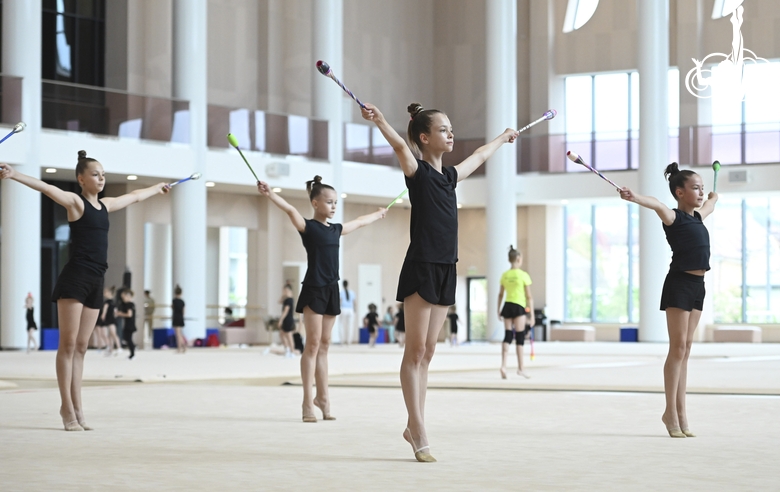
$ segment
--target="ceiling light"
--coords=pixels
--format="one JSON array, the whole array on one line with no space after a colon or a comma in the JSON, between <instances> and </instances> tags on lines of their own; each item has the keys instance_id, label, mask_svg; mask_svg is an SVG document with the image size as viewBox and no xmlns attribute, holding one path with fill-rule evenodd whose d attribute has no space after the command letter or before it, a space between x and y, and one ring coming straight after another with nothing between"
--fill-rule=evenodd
<instances>
[{"instance_id":1,"label":"ceiling light","mask_svg":"<svg viewBox=\"0 0 780 492\"><path fill-rule=\"evenodd\" d=\"M271 190L275 193L280 193L282 192L282 188L276 187Z\"/></svg>"},{"instance_id":2,"label":"ceiling light","mask_svg":"<svg viewBox=\"0 0 780 492\"><path fill-rule=\"evenodd\" d=\"M53 174L57 172L57 169L53 168L46 168L45 171L45 173Z\"/></svg>"},{"instance_id":3,"label":"ceiling light","mask_svg":"<svg viewBox=\"0 0 780 492\"><path fill-rule=\"evenodd\" d=\"M346 193L342 193L341 196L341 198L345 198L343 199L347 198L348 195Z\"/></svg>"},{"instance_id":4,"label":"ceiling light","mask_svg":"<svg viewBox=\"0 0 780 492\"><path fill-rule=\"evenodd\" d=\"M461 209L463 205L461 203L457 203L457 208L460 209Z\"/></svg>"},{"instance_id":5,"label":"ceiling light","mask_svg":"<svg viewBox=\"0 0 780 492\"><path fill-rule=\"evenodd\" d=\"M215 186L215 182L209 181L208 180L205 184L205 185L207 188L211 188Z\"/></svg>"},{"instance_id":6,"label":"ceiling light","mask_svg":"<svg viewBox=\"0 0 780 492\"><path fill-rule=\"evenodd\" d=\"M402 199L397 199L396 204L400 204L399 205L404 203L404 200Z\"/></svg>"},{"instance_id":7,"label":"ceiling light","mask_svg":"<svg viewBox=\"0 0 780 492\"><path fill-rule=\"evenodd\" d=\"M128 175L126 179L129 181L134 181L138 179L138 176L136 175Z\"/></svg>"}]
</instances>

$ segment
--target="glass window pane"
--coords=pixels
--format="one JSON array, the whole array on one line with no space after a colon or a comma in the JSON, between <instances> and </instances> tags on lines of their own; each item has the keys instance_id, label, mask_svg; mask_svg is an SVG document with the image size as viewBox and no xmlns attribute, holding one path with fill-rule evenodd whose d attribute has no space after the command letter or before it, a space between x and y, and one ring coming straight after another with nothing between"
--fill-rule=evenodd
<instances>
[{"instance_id":1,"label":"glass window pane","mask_svg":"<svg viewBox=\"0 0 780 492\"><path fill-rule=\"evenodd\" d=\"M628 220L628 209L626 203L620 203L613 205L599 205L595 207L596 255L597 267L596 276L596 288L597 322L619 322L624 323L628 321L628 263L629 257L627 240Z\"/></svg>"},{"instance_id":2,"label":"glass window pane","mask_svg":"<svg viewBox=\"0 0 780 492\"><path fill-rule=\"evenodd\" d=\"M586 205L572 205L566 207L567 223L566 266L566 285L567 321L591 321L592 292L591 285L591 236L592 232L591 221L591 207Z\"/></svg>"},{"instance_id":3,"label":"glass window pane","mask_svg":"<svg viewBox=\"0 0 780 492\"><path fill-rule=\"evenodd\" d=\"M678 68L670 68L668 72L668 108L669 126L670 130L679 128L679 118L680 98L679 87L680 89L679 72Z\"/></svg>"},{"instance_id":4,"label":"glass window pane","mask_svg":"<svg viewBox=\"0 0 780 492\"><path fill-rule=\"evenodd\" d=\"M639 102L640 88L639 72L632 72L630 76L631 90L631 130L638 130L640 127L640 106Z\"/></svg>"},{"instance_id":5,"label":"glass window pane","mask_svg":"<svg viewBox=\"0 0 780 492\"><path fill-rule=\"evenodd\" d=\"M603 74L594 76L594 103L595 129L596 133L627 132L629 123L628 112L629 96L628 98L629 75L624 73L616 74Z\"/></svg>"},{"instance_id":6,"label":"glass window pane","mask_svg":"<svg viewBox=\"0 0 780 492\"><path fill-rule=\"evenodd\" d=\"M629 204L629 211L631 215L632 226L631 235L631 258L632 280L631 278L633 304L629 322L637 322L640 318L640 310L639 291L640 279L639 256L639 206L635 204Z\"/></svg>"},{"instance_id":7,"label":"glass window pane","mask_svg":"<svg viewBox=\"0 0 780 492\"><path fill-rule=\"evenodd\" d=\"M567 140L577 140L577 135L590 141L590 134L593 130L592 125L593 110L592 97L592 76L573 76L565 78L565 108Z\"/></svg>"},{"instance_id":8,"label":"glass window pane","mask_svg":"<svg viewBox=\"0 0 780 492\"><path fill-rule=\"evenodd\" d=\"M708 274L712 279L714 285L713 300L715 323L741 323L742 295L742 221L741 200L723 197L719 200L716 212L712 214L712 224L709 228L711 239L711 254L710 265L712 270Z\"/></svg>"},{"instance_id":9,"label":"glass window pane","mask_svg":"<svg viewBox=\"0 0 780 492\"><path fill-rule=\"evenodd\" d=\"M768 239L769 212L770 214L769 200L765 198L750 198L745 200L746 208L746 282L748 290L746 312L748 322L758 323L766 321L770 311L769 300L769 285L770 277Z\"/></svg>"}]
</instances>

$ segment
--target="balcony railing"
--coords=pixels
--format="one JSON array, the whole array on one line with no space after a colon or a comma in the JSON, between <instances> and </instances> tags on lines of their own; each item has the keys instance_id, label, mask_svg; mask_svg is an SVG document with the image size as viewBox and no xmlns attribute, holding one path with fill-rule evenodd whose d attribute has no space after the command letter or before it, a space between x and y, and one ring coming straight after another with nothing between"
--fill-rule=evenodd
<instances>
[{"instance_id":1,"label":"balcony railing","mask_svg":"<svg viewBox=\"0 0 780 492\"><path fill-rule=\"evenodd\" d=\"M724 165L774 163L780 163L780 122L757 125L715 126L686 127L670 129L668 140L668 162L677 162L685 166L698 166L711 165L716 158ZM579 154L589 165L602 170L624 170L637 169L639 164L639 148L638 131L616 133L575 135L521 135L516 144L518 173L536 172L542 173L579 172L587 170L565 158L567 150ZM393 151L376 128L369 125L346 123L345 127L344 158L350 161L392 166L399 166ZM475 138L471 139L456 139L453 151L444 155L443 160L444 165L455 165L473 153L477 148L485 143L485 139ZM480 175L485 173L485 166L481 166L474 174Z\"/></svg>"},{"instance_id":2,"label":"balcony railing","mask_svg":"<svg viewBox=\"0 0 780 492\"><path fill-rule=\"evenodd\" d=\"M13 125L21 121L22 79L14 76L0 75L0 123Z\"/></svg>"},{"instance_id":3,"label":"balcony railing","mask_svg":"<svg viewBox=\"0 0 780 492\"><path fill-rule=\"evenodd\" d=\"M50 81L43 81L42 86L42 102L43 128L85 132L102 135L170 142L189 143L189 101L133 94L128 92L69 83Z\"/></svg>"},{"instance_id":4,"label":"balcony railing","mask_svg":"<svg viewBox=\"0 0 780 492\"><path fill-rule=\"evenodd\" d=\"M240 148L282 155L297 155L317 159L328 160L328 121L316 120L301 116L276 114L258 110L208 105L208 147L223 148L229 147L226 137L227 133L232 133L238 138Z\"/></svg>"}]
</instances>

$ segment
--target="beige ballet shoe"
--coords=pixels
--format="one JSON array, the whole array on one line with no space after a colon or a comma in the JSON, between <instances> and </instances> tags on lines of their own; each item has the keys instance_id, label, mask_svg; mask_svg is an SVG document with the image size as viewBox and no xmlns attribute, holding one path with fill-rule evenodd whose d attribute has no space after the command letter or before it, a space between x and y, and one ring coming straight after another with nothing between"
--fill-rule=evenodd
<instances>
[{"instance_id":1,"label":"beige ballet shoe","mask_svg":"<svg viewBox=\"0 0 780 492\"><path fill-rule=\"evenodd\" d=\"M503 379L507 379L506 370L503 368L500 369L501 378Z\"/></svg>"},{"instance_id":2,"label":"beige ballet shoe","mask_svg":"<svg viewBox=\"0 0 780 492\"><path fill-rule=\"evenodd\" d=\"M86 424L86 423L82 421L78 421L78 423L82 428L85 431L90 431L94 430L94 429Z\"/></svg>"},{"instance_id":3,"label":"beige ballet shoe","mask_svg":"<svg viewBox=\"0 0 780 492\"><path fill-rule=\"evenodd\" d=\"M672 438L686 438L686 434L685 434L681 431L679 427L677 427L671 428L667 427L667 431ZM666 427L666 425L667 425L662 416L662 421Z\"/></svg>"},{"instance_id":4,"label":"beige ballet shoe","mask_svg":"<svg viewBox=\"0 0 780 492\"><path fill-rule=\"evenodd\" d=\"M691 437L689 438L697 437L688 429L681 429L681 432L687 437Z\"/></svg>"},{"instance_id":5,"label":"beige ballet shoe","mask_svg":"<svg viewBox=\"0 0 780 492\"><path fill-rule=\"evenodd\" d=\"M77 420L74 420L70 422L64 422L63 420L64 430L67 431L84 431L84 427L83 429L79 424Z\"/></svg>"},{"instance_id":6,"label":"beige ballet shoe","mask_svg":"<svg viewBox=\"0 0 780 492\"><path fill-rule=\"evenodd\" d=\"M323 420L336 420L336 418L330 414L325 411L324 405L321 405L318 401L314 400L314 405L319 408L322 412L323 414Z\"/></svg>"},{"instance_id":7,"label":"beige ballet shoe","mask_svg":"<svg viewBox=\"0 0 780 492\"><path fill-rule=\"evenodd\" d=\"M418 449L412 438L410 430L406 428L403 434L404 439L411 444L415 457L418 462L424 462L429 463L438 461L428 452L423 452L423 450L428 450L431 448L426 445Z\"/></svg>"}]
</instances>

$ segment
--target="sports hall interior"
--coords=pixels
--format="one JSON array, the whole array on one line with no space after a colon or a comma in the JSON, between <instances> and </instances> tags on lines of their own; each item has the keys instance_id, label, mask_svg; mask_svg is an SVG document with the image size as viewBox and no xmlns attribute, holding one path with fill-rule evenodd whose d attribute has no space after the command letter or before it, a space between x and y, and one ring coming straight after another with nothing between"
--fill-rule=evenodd
<instances>
[{"instance_id":1,"label":"sports hall interior","mask_svg":"<svg viewBox=\"0 0 780 492\"><path fill-rule=\"evenodd\" d=\"M79 149L105 166L107 197L201 173L201 177L110 216L108 285L129 286L139 305L147 289L157 302L151 325L136 333L140 351L134 360L86 355L84 399L95 433L60 433L55 365L57 314L49 294L68 256L67 216L50 200L8 179L0 183L0 484L3 490L179 489L282 490L409 490L427 487L454 490L765 490L777 487L780 387L780 52L780 4L773 0L44 0L0 0L0 136L24 120L27 128L0 144L0 163L78 193L74 170ZM376 346L342 344L337 321L330 353L331 402L337 421L300 424L300 360L265 352L280 342L271 322L280 313L281 286L290 283L296 296L306 268L306 252L287 216L256 191L254 172L307 218L313 215L304 184L318 174L340 194L335 222L345 222L386 206L405 189L404 177L390 147L349 96L314 67L322 59L360 100L377 105L397 132L405 136L410 102L445 111L454 126L455 147L444 163L452 166L508 127L520 128L555 108L556 118L536 124L457 187L459 213L457 313L460 321L457 346L446 342L446 325L431 366L427 411L428 435L439 462L428 467L415 461L401 435L406 415L398 375L402 352L389 328ZM657 215L621 200L612 185L565 157L572 150L614 182L674 204L662 171L671 161L701 174L707 193L714 187L713 161L721 162L716 211L705 221L712 243L705 302L689 365L688 410L697 439L669 439L660 420L664 402L662 369L668 346L664 313L657 306L671 254ZM357 294L359 321L370 303L395 310L397 280L409 242L410 205L405 196L390 208L386 218L341 239L341 276ZM536 307L533 360L526 342L524 365L530 379L498 376L503 326L496 315L496 299L510 244L522 251ZM216 333L219 347L194 347L182 356L154 341L170 327L172 290L179 284L187 305L186 337L194 341ZM736 45L744 57L737 97L718 98L699 71L737 60ZM24 300L32 292L42 349L27 353ZM741 2L745 18L736 34L731 13ZM224 329L226 306L244 327ZM252 171L225 138L234 133Z\"/></svg>"}]
</instances>

